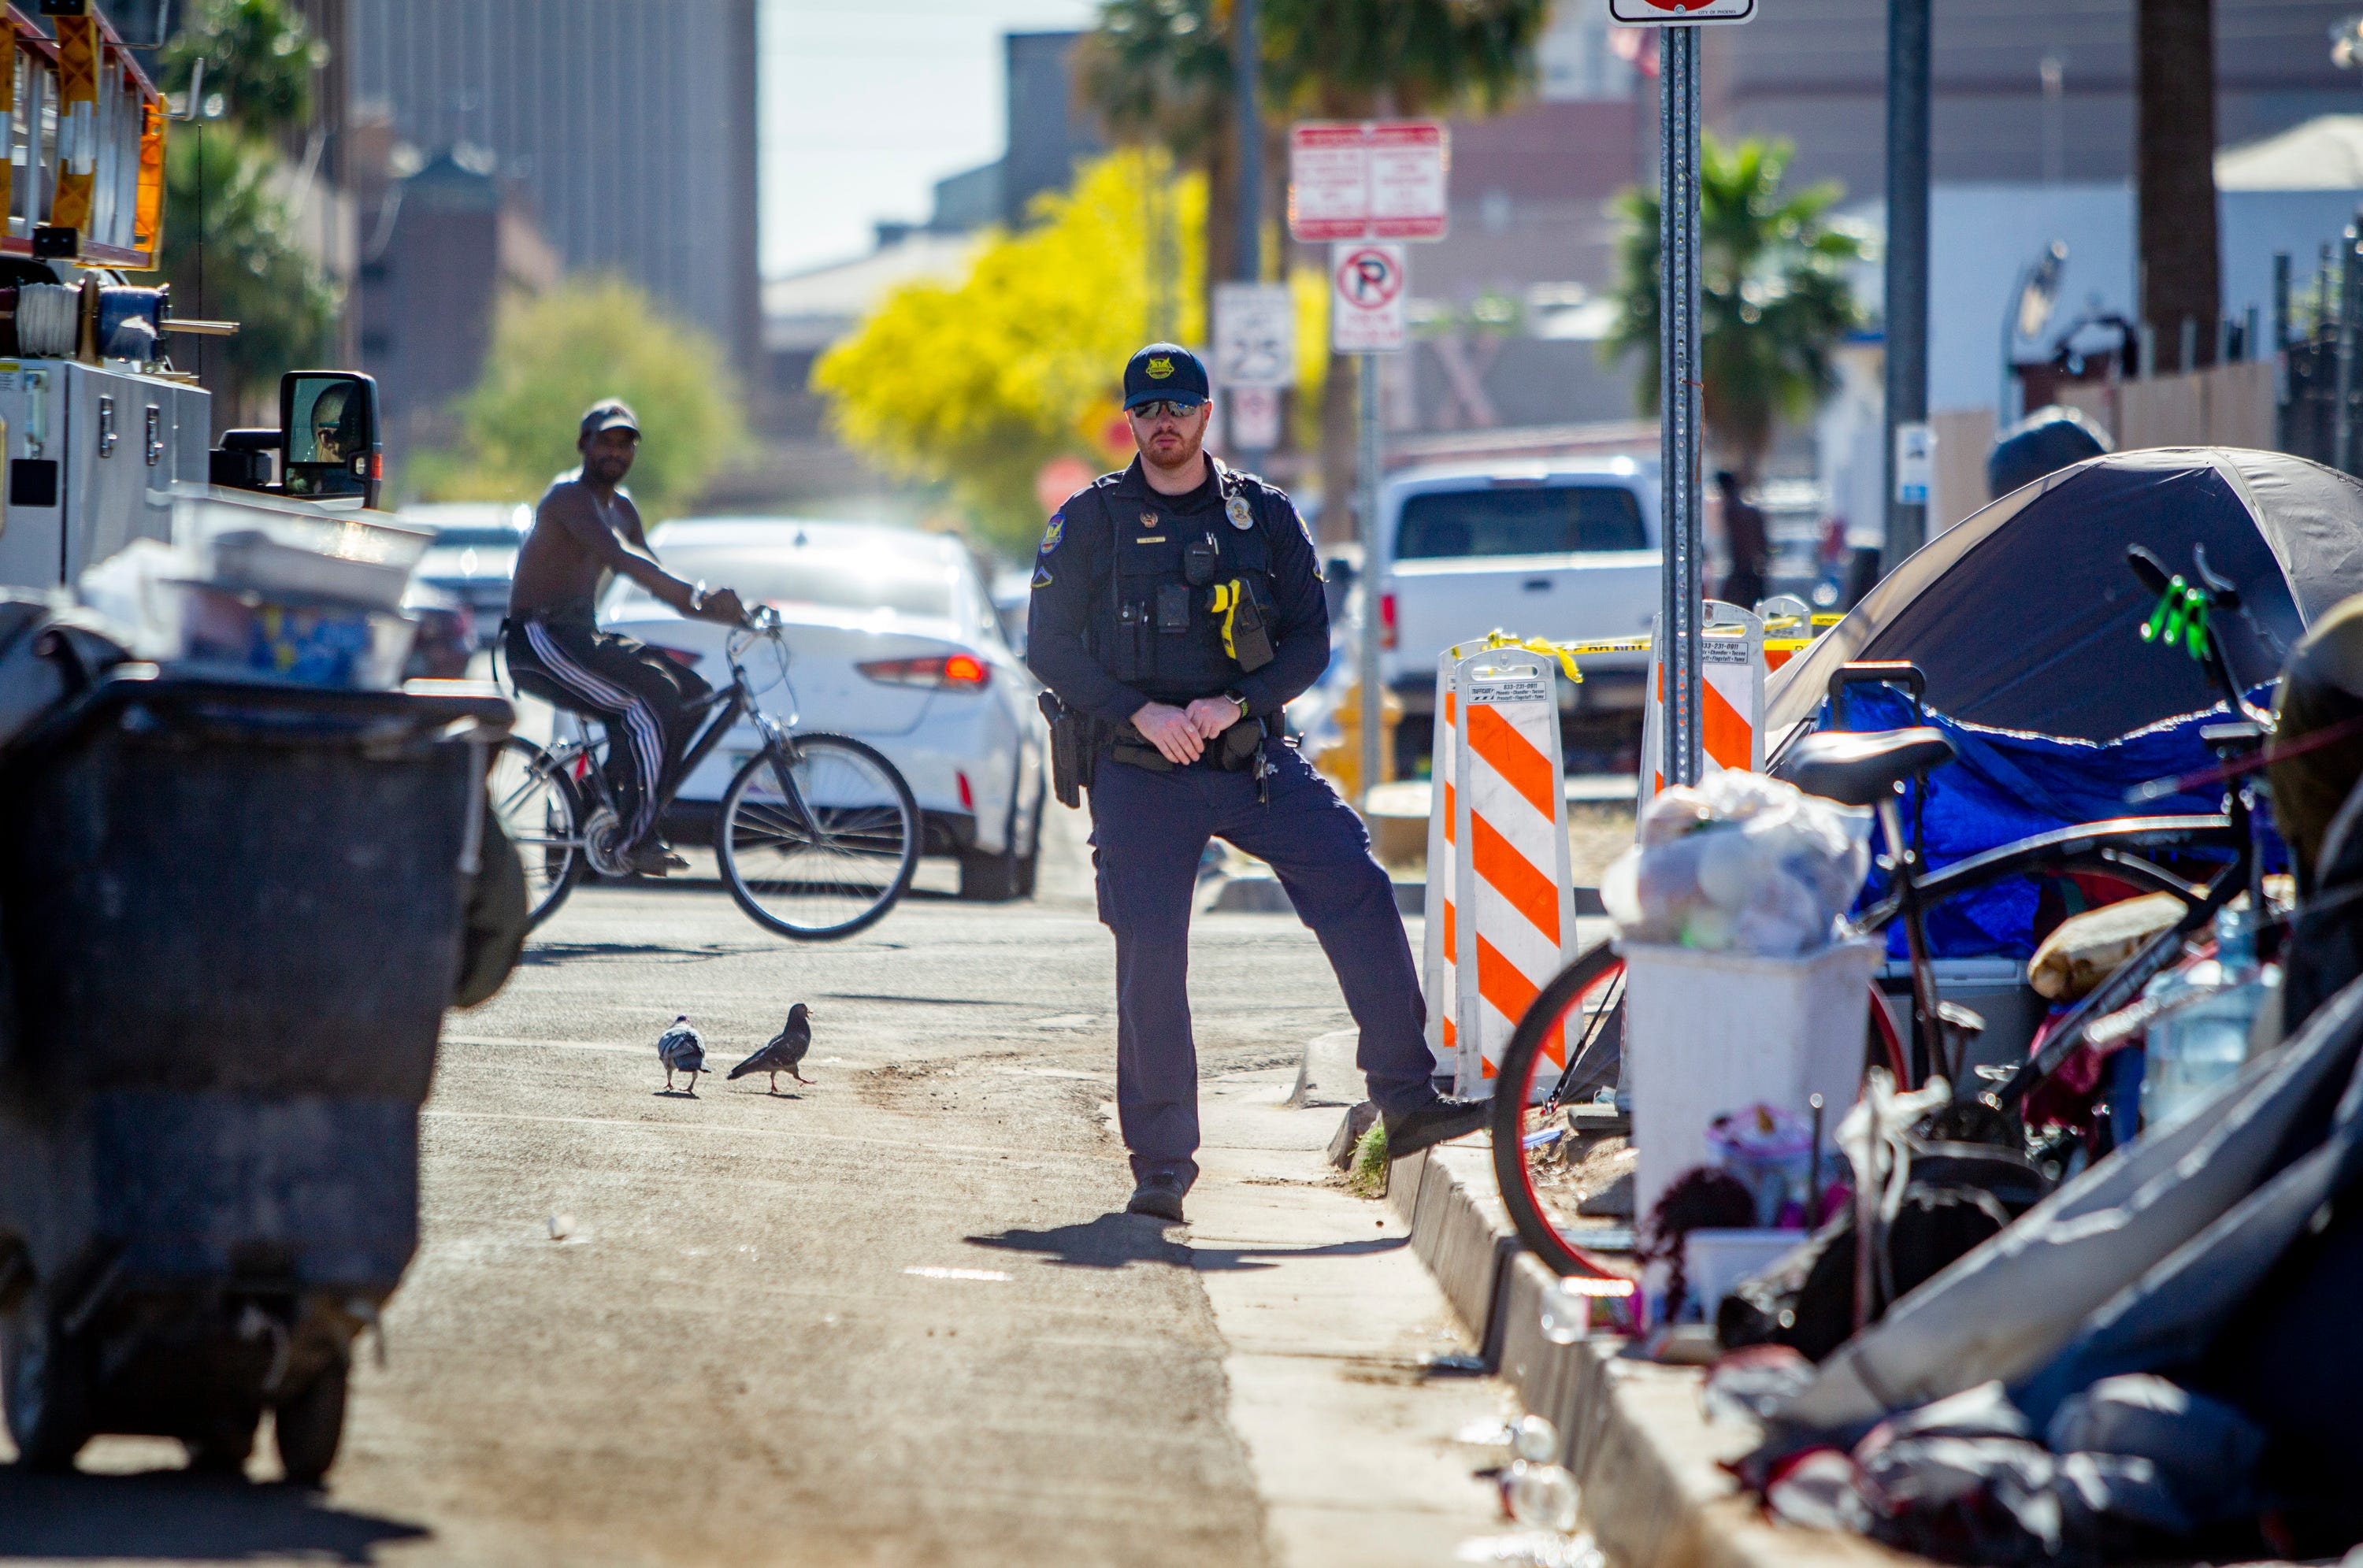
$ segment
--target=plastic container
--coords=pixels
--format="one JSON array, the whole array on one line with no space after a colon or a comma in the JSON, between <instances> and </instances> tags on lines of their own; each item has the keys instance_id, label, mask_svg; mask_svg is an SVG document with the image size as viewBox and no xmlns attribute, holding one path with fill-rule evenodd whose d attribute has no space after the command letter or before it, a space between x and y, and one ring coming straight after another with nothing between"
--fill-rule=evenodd
<instances>
[{"instance_id":1,"label":"plastic container","mask_svg":"<svg viewBox=\"0 0 2363 1568\"><path fill-rule=\"evenodd\" d=\"M1625 1060L1636 1155L1636 1215L1646 1220L1666 1186L1685 1169L1711 1161L1706 1131L1719 1116L1759 1103L1804 1115L1811 1094L1823 1095L1831 1125L1856 1099L1863 1066L1870 977L1880 955L1878 943L1856 939L1800 958L1772 958L1625 942L1617 944L1626 965Z\"/></svg>"},{"instance_id":2,"label":"plastic container","mask_svg":"<svg viewBox=\"0 0 2363 1568\"><path fill-rule=\"evenodd\" d=\"M1685 1277L1688 1298L1699 1308L1705 1322L1714 1323L1719 1303L1743 1282L1760 1273L1808 1239L1808 1232L1796 1229L1725 1229L1703 1228L1688 1231L1685 1237Z\"/></svg>"},{"instance_id":3,"label":"plastic container","mask_svg":"<svg viewBox=\"0 0 2363 1568\"><path fill-rule=\"evenodd\" d=\"M196 581L161 584L166 619L177 622L179 659L196 665L327 687L386 690L399 683L418 624L407 617L356 602L235 591Z\"/></svg>"},{"instance_id":4,"label":"plastic container","mask_svg":"<svg viewBox=\"0 0 2363 1568\"><path fill-rule=\"evenodd\" d=\"M2173 1009L2152 1022L2147 1032L2140 1103L2145 1130L2151 1132L2177 1123L2203 1105L2235 1078L2248 1057L2251 1032L2270 988L2258 968L2253 927L2247 911L2228 910L2216 916L2217 955L2159 977L2145 989L2145 999L2164 1001Z\"/></svg>"},{"instance_id":5,"label":"plastic container","mask_svg":"<svg viewBox=\"0 0 2363 1568\"><path fill-rule=\"evenodd\" d=\"M174 489L173 545L195 557L203 578L219 586L261 592L334 598L388 611L397 608L412 570L434 539L433 531L394 524L389 517L277 497L239 499L233 491L183 486Z\"/></svg>"}]
</instances>

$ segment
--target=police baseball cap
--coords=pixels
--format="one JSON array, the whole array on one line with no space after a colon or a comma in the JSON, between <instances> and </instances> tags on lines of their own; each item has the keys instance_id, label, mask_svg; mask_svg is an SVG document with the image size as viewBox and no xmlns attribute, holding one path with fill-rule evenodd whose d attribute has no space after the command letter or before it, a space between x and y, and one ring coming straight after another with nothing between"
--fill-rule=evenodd
<instances>
[{"instance_id":1,"label":"police baseball cap","mask_svg":"<svg viewBox=\"0 0 2363 1568\"><path fill-rule=\"evenodd\" d=\"M606 430L619 428L631 430L636 436L640 433L636 415L627 404L619 400L610 399L594 403L582 417L579 438L586 440Z\"/></svg>"},{"instance_id":2,"label":"police baseball cap","mask_svg":"<svg viewBox=\"0 0 2363 1568\"><path fill-rule=\"evenodd\" d=\"M1138 349L1127 363L1124 378L1124 407L1128 411L1153 401L1166 400L1193 405L1209 398L1209 379L1203 362L1189 350L1172 343L1158 342Z\"/></svg>"}]
</instances>

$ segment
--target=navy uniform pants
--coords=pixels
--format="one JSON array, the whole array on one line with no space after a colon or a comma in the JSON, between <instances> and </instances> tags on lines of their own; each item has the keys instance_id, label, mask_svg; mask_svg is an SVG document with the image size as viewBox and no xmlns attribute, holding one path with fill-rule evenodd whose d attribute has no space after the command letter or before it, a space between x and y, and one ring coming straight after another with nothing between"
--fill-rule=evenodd
<instances>
[{"instance_id":1,"label":"navy uniform pants","mask_svg":"<svg viewBox=\"0 0 2363 1568\"><path fill-rule=\"evenodd\" d=\"M1253 774L1197 766L1160 774L1101 756L1090 795L1099 914L1115 937L1119 1019L1117 1098L1120 1125L1137 1180L1159 1172L1194 1180L1199 1136L1196 1060L1187 996L1188 933L1201 856L1211 837L1220 837L1271 865L1300 917L1321 941L1359 1032L1358 1060L1375 1102L1389 1113L1416 1109L1431 1099L1434 1059L1424 1040L1425 1005L1389 876L1372 856L1362 821L1293 749L1269 741L1269 804L1259 803Z\"/></svg>"}]
</instances>

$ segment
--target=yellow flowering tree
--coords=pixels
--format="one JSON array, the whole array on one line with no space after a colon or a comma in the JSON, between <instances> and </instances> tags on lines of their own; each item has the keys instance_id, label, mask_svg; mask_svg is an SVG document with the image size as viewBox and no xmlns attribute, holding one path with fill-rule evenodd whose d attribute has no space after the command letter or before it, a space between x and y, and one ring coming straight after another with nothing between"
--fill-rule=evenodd
<instances>
[{"instance_id":1,"label":"yellow flowering tree","mask_svg":"<svg viewBox=\"0 0 2363 1568\"><path fill-rule=\"evenodd\" d=\"M1029 549L1042 525L1035 480L1048 462L1069 456L1104 469L1129 457L1115 447L1122 366L1148 336L1150 304L1147 179L1159 177L1143 156L1127 151L1081 169L1071 191L1038 197L1031 227L987 238L962 282L914 282L895 291L869 320L821 359L811 378L841 439L885 469L945 490L986 541L1013 553ZM1178 181L1171 192L1181 276L1173 289L1182 341L1199 341L1204 187L1195 177Z\"/></svg>"}]
</instances>

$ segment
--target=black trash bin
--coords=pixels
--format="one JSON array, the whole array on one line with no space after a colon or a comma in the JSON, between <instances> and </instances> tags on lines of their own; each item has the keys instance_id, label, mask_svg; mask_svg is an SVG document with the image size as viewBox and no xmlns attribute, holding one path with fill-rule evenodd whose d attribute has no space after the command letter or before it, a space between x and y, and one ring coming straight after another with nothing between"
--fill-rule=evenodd
<instances>
[{"instance_id":1,"label":"black trash bin","mask_svg":"<svg viewBox=\"0 0 2363 1568\"><path fill-rule=\"evenodd\" d=\"M465 904L481 848L485 760L511 717L505 701L169 679L136 666L102 682L14 748L0 769L0 934L14 988L14 1027L0 1069L0 1381L12 1437L28 1461L63 1464L97 1430L179 1436L201 1465L242 1465L262 1408L271 1408L290 1477L316 1481L334 1457L351 1343L397 1283L416 1244L417 1111L428 1090L442 1014L460 969Z\"/></svg>"}]
</instances>

